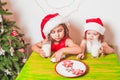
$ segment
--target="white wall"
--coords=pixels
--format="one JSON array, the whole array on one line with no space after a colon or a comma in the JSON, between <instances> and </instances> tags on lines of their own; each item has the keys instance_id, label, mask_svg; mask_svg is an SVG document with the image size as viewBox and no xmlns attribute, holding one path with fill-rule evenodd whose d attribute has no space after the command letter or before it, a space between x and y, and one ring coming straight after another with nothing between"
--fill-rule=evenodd
<instances>
[{"instance_id":1,"label":"white wall","mask_svg":"<svg viewBox=\"0 0 120 80\"><path fill-rule=\"evenodd\" d=\"M51 0L53 1L52 3L47 0L8 0L2 0L4 1L8 1L14 13L15 11L16 15L16 18L17 16L19 20L18 21L22 28L23 29L25 30L27 36L30 37L31 41L32 45L33 44L41 40L40 28L40 24L41 20L47 13L51 13L58 12L63 16L70 19L78 26L82 33L82 31L83 27L81 26L85 23L85 19L93 17L100 17L103 21L107 30L105 34L105 38L108 43L115 45L119 55L120 53L120 49L119 51L120 45L120 40L119 36L120 32L120 25L119 21L120 17L120 9L119 11L120 4L120 0L57 0ZM53 5L56 3L58 5ZM59 5L58 3L59 1ZM49 2L46 2L47 1Z\"/></svg>"}]
</instances>

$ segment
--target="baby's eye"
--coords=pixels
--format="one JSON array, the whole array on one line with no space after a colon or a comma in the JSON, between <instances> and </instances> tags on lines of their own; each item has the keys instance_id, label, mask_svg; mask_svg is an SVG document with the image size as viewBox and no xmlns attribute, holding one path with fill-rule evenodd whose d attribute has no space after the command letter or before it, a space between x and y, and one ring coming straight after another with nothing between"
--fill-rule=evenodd
<instances>
[{"instance_id":1,"label":"baby's eye","mask_svg":"<svg viewBox=\"0 0 120 80\"><path fill-rule=\"evenodd\" d=\"M97 34L96 33L92 34L96 36Z\"/></svg>"},{"instance_id":2,"label":"baby's eye","mask_svg":"<svg viewBox=\"0 0 120 80\"><path fill-rule=\"evenodd\" d=\"M90 35L92 33L87 33L87 35Z\"/></svg>"}]
</instances>

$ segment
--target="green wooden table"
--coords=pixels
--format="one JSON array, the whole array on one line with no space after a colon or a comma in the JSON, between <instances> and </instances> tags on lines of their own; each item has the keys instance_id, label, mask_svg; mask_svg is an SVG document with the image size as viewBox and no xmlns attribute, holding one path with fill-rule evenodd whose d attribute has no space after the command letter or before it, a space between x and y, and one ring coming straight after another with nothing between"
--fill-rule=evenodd
<instances>
[{"instance_id":1,"label":"green wooden table","mask_svg":"<svg viewBox=\"0 0 120 80\"><path fill-rule=\"evenodd\" d=\"M88 67L88 71L85 75L75 78L66 78L61 76L56 73L54 69L56 64L57 63L54 63L50 62L50 58L45 58L39 57L41 56L34 52L33 52L22 69L20 73L16 79L17 80L120 80L120 62L119 62L116 54L111 54L106 56L102 56L99 58L93 58L88 54L86 59L84 60L79 60L85 63ZM76 61L76 56L74 55L71 55L65 59L75 59Z\"/></svg>"}]
</instances>

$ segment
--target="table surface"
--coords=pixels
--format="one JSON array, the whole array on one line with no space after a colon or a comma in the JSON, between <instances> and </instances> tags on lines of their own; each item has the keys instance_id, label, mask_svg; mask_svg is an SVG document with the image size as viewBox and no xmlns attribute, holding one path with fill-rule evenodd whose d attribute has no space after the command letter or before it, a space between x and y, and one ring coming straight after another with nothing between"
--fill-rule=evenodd
<instances>
[{"instance_id":1,"label":"table surface","mask_svg":"<svg viewBox=\"0 0 120 80\"><path fill-rule=\"evenodd\" d=\"M77 59L76 59L76 55L70 55L65 58L65 59L69 60L78 60L84 62L87 66L87 73L85 75L75 78L68 78L58 75L55 71L55 65L58 63L54 63L50 62L50 58L43 58L38 54L34 52L32 52L29 58L26 63L22 69L20 73L16 79L17 80L58 80L56 79L61 80L120 80L120 62L119 62L116 54L112 54L104 56L102 56L98 58L92 58L90 54L87 54L87 58L83 60Z\"/></svg>"}]
</instances>

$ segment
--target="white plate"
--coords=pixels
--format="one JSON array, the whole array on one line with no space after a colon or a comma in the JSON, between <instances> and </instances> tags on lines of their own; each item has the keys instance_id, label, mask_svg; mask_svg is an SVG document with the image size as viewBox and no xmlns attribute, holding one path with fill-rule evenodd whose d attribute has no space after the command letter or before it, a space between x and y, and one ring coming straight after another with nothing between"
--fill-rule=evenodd
<instances>
[{"instance_id":1,"label":"white plate","mask_svg":"<svg viewBox=\"0 0 120 80\"><path fill-rule=\"evenodd\" d=\"M78 76L82 76L83 74L85 74L87 68L86 65L84 63L77 60L64 60L56 64L56 66L55 69L58 74L65 77L78 77ZM77 72L75 72L76 70ZM66 63L67 63L67 64ZM65 64L66 64L66 65ZM75 74L76 73L76 74Z\"/></svg>"}]
</instances>

